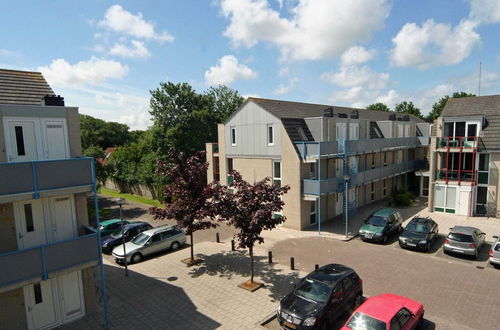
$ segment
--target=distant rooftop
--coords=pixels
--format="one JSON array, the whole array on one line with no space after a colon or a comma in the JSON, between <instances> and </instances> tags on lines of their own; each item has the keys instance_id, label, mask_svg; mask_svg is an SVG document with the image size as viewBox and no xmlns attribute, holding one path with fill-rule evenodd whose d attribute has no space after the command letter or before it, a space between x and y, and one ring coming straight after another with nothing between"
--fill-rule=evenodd
<instances>
[{"instance_id":1,"label":"distant rooftop","mask_svg":"<svg viewBox=\"0 0 500 330\"><path fill-rule=\"evenodd\" d=\"M34 105L41 105L43 97L46 95L53 95L54 92L40 72L35 72L14 70L0 69L0 104L11 104Z\"/></svg>"}]
</instances>

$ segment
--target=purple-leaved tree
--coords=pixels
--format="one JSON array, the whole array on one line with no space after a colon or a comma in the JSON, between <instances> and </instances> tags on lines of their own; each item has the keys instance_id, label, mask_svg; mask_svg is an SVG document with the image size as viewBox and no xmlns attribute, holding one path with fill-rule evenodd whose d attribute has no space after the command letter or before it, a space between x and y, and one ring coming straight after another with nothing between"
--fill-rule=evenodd
<instances>
[{"instance_id":1,"label":"purple-leaved tree","mask_svg":"<svg viewBox=\"0 0 500 330\"><path fill-rule=\"evenodd\" d=\"M188 156L182 152L178 153L172 149L168 153L169 162L160 162L157 170L157 174L166 176L170 183L164 189L164 208L150 207L150 213L154 215L154 219L175 219L180 227L185 229L190 238L191 257L190 264L194 263L194 245L193 232L215 227L219 225L212 220L215 216L215 210L210 201L213 189L208 188L206 182L208 165L205 161L205 152L196 152L193 156Z\"/></svg>"},{"instance_id":2,"label":"purple-leaved tree","mask_svg":"<svg viewBox=\"0 0 500 330\"><path fill-rule=\"evenodd\" d=\"M270 183L270 178L268 177L253 184L247 183L237 171L233 171L229 174L234 177L234 181L228 186L235 190L231 193L227 188L224 194L218 188L213 195L218 205L217 212L222 219L239 231L234 235L238 242L239 248L248 248L251 261L251 276L250 283L254 284L254 266L253 249L256 243L260 244L265 241L261 234L263 230L270 230L287 220L284 216L277 216L276 213L281 211L284 205L281 197L290 189L288 185L281 187L275 184Z\"/></svg>"}]
</instances>

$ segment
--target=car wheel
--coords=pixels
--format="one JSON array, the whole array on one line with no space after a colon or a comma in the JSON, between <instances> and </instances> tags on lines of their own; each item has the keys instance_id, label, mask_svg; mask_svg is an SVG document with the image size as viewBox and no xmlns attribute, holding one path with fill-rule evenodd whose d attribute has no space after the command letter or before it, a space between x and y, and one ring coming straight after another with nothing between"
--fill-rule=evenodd
<instances>
[{"instance_id":1,"label":"car wheel","mask_svg":"<svg viewBox=\"0 0 500 330\"><path fill-rule=\"evenodd\" d=\"M138 263L142 260L142 254L138 253L137 253L133 255L131 260L133 264Z\"/></svg>"},{"instance_id":2,"label":"car wheel","mask_svg":"<svg viewBox=\"0 0 500 330\"><path fill-rule=\"evenodd\" d=\"M171 250L173 251L177 251L179 249L180 245L178 242L173 242L171 246Z\"/></svg>"},{"instance_id":3,"label":"car wheel","mask_svg":"<svg viewBox=\"0 0 500 330\"><path fill-rule=\"evenodd\" d=\"M430 252L431 248L431 244L429 241L426 246L426 252Z\"/></svg>"}]
</instances>

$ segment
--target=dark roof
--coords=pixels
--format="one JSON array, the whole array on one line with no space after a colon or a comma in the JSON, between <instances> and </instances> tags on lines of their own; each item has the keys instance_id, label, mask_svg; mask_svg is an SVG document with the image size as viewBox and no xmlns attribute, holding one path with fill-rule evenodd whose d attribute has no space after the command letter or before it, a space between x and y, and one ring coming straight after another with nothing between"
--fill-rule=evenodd
<instances>
[{"instance_id":1,"label":"dark roof","mask_svg":"<svg viewBox=\"0 0 500 330\"><path fill-rule=\"evenodd\" d=\"M285 129L292 142L299 141L314 141L314 138L307 125L304 119L292 118L282 118L282 122Z\"/></svg>"},{"instance_id":2,"label":"dark roof","mask_svg":"<svg viewBox=\"0 0 500 330\"><path fill-rule=\"evenodd\" d=\"M486 124L480 134L482 140L486 149L500 149L500 95L490 95L488 96L467 97L461 98L450 98L447 102L441 114L441 117L446 117L455 116L459 117L464 116L485 116L486 120Z\"/></svg>"},{"instance_id":3,"label":"dark roof","mask_svg":"<svg viewBox=\"0 0 500 330\"><path fill-rule=\"evenodd\" d=\"M347 275L353 273L353 270L350 268L340 264L331 264L320 267L317 271L314 271L306 277L312 279L326 283L331 283L333 284Z\"/></svg>"},{"instance_id":4,"label":"dark roof","mask_svg":"<svg viewBox=\"0 0 500 330\"><path fill-rule=\"evenodd\" d=\"M337 106L305 103L257 98L250 97L247 101L253 101L266 110L278 118L298 118L319 117L324 115L324 110L327 108L332 108L334 117L339 113L345 114L349 117L353 110L357 110L359 114L359 119L368 119L374 121L389 120L389 115L393 114L393 112L387 112ZM420 122L424 122L423 120L409 114L410 121ZM398 118L406 114L396 114Z\"/></svg>"},{"instance_id":5,"label":"dark roof","mask_svg":"<svg viewBox=\"0 0 500 330\"><path fill-rule=\"evenodd\" d=\"M22 71L14 70L0 69L0 104L13 104L36 105L41 105L43 97L46 95L52 95L55 93L48 84L41 73L37 72Z\"/></svg>"}]
</instances>

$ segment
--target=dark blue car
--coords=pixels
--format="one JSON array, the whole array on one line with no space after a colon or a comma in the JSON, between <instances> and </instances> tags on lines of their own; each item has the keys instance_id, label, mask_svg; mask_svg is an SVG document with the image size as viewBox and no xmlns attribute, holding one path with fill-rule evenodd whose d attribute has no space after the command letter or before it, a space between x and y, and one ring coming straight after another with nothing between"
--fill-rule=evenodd
<instances>
[{"instance_id":1,"label":"dark blue car","mask_svg":"<svg viewBox=\"0 0 500 330\"><path fill-rule=\"evenodd\" d=\"M124 230L121 228L115 231L102 239L102 251L105 253L111 253L114 247L118 245L123 243L123 238L127 242L131 240L136 236L142 232L149 229L153 228L151 225L145 222L137 221L139 222L130 222L124 225Z\"/></svg>"}]
</instances>

